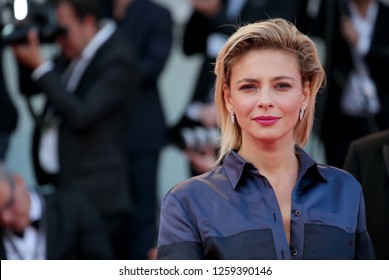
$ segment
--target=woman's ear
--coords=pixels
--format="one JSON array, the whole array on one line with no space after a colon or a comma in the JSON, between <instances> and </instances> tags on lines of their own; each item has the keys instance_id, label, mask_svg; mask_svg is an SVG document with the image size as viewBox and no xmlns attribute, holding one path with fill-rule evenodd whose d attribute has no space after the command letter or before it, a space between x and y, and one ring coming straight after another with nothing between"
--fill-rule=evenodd
<instances>
[{"instance_id":1,"label":"woman's ear","mask_svg":"<svg viewBox=\"0 0 389 280\"><path fill-rule=\"evenodd\" d=\"M306 105L304 106L307 107L310 101L311 95L311 89L310 82L308 81L304 83L303 90L303 98L302 103Z\"/></svg>"},{"instance_id":2,"label":"woman's ear","mask_svg":"<svg viewBox=\"0 0 389 280\"><path fill-rule=\"evenodd\" d=\"M225 83L223 86L224 99L225 105L228 111L232 111L231 110L233 107L231 99L230 89Z\"/></svg>"}]
</instances>

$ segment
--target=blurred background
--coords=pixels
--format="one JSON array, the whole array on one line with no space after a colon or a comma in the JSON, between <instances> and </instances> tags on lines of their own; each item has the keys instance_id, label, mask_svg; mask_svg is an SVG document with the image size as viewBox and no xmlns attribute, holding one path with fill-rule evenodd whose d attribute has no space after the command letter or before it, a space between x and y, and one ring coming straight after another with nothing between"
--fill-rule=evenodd
<instances>
[{"instance_id":1,"label":"blurred background","mask_svg":"<svg viewBox=\"0 0 389 280\"><path fill-rule=\"evenodd\" d=\"M174 39L172 51L169 57L168 62L160 79L161 97L166 115L167 124L172 125L176 123L182 115L186 105L190 98L201 62L201 57L195 55L191 56L187 56L183 53L182 46L182 37L184 28L187 21L192 12L191 0L154 0L170 9L174 20ZM14 57L8 47L4 53L4 62L2 66L4 70L7 86L19 112L19 118L17 130L12 136L9 149L6 160L7 165L13 170L19 171L30 184L35 184L31 155L32 120L25 101L18 91L17 82L15 78L16 73ZM189 171L188 163L181 151L173 145L169 145L163 149L161 161L159 166L158 183L159 194L161 196L178 182L190 176ZM320 162L323 161L321 146L315 143L310 143L307 148L315 159ZM314 12L320 0L311 0L310 9ZM323 54L321 47L321 42L317 41L319 49ZM39 106L39 100L36 100L37 105ZM49 48L46 54L50 54ZM0 0L0 3L5 0Z\"/></svg>"},{"instance_id":2,"label":"blurred background","mask_svg":"<svg viewBox=\"0 0 389 280\"><path fill-rule=\"evenodd\" d=\"M170 9L175 23L173 48L163 74L160 80L161 96L166 114L166 119L169 125L174 124L181 116L192 91L192 88L195 81L197 70L201 61L200 57L193 56L189 57L182 53L181 40L183 27L192 10L190 0L154 0ZM6 83L19 113L18 127L10 140L10 146L7 155L6 162L10 169L19 171L29 183L35 185L35 181L32 164L31 151L32 120L30 115L24 98L20 95L17 83L16 76L15 60L8 46L3 53L4 62L2 66L4 70ZM189 176L188 171L187 162L181 151L172 144L164 148L160 165L159 176L159 191L161 195L173 186L177 182ZM47 55L50 55L51 49L46 50ZM33 100L39 106L40 100Z\"/></svg>"}]
</instances>

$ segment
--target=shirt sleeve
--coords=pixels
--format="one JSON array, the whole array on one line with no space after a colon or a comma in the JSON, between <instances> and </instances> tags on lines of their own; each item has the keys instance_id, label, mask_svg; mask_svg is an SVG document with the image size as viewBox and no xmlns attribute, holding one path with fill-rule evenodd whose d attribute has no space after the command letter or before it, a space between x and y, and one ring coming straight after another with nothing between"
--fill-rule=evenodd
<instances>
[{"instance_id":1,"label":"shirt sleeve","mask_svg":"<svg viewBox=\"0 0 389 280\"><path fill-rule=\"evenodd\" d=\"M201 240L195 226L179 200L174 194L168 193L163 200L161 209L160 226L158 241L158 248L157 259L176 260L203 259L203 250Z\"/></svg>"},{"instance_id":2,"label":"shirt sleeve","mask_svg":"<svg viewBox=\"0 0 389 280\"><path fill-rule=\"evenodd\" d=\"M54 69L54 65L53 61L50 60L43 63L39 66L32 72L32 77L31 75L32 80L36 81L37 80L43 76L45 74L50 71Z\"/></svg>"}]
</instances>

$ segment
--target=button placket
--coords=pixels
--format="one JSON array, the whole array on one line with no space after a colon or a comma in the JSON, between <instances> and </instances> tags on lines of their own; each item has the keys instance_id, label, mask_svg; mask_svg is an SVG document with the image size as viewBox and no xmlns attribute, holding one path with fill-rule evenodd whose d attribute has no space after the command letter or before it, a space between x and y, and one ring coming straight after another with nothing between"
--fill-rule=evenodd
<instances>
[{"instance_id":1,"label":"button placket","mask_svg":"<svg viewBox=\"0 0 389 280\"><path fill-rule=\"evenodd\" d=\"M293 257L297 257L299 254L300 253L298 249L296 248L297 247L300 247L296 244L294 244L296 247L292 245L294 247L290 247L290 253L292 257L293 259ZM293 214L296 218L300 218L302 215L302 210L296 209L295 208L292 212Z\"/></svg>"}]
</instances>

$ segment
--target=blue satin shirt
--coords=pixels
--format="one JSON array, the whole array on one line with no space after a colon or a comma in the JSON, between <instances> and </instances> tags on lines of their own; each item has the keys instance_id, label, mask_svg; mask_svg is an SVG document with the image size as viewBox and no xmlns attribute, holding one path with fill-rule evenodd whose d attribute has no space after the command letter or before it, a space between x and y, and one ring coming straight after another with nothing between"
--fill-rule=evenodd
<instances>
[{"instance_id":1,"label":"blue satin shirt","mask_svg":"<svg viewBox=\"0 0 389 280\"><path fill-rule=\"evenodd\" d=\"M301 147L296 147L299 163L298 179L292 193L292 200L290 228L290 243L287 242L280 210L275 194L269 182L251 163L247 162L234 151L227 155L222 164L209 172L186 180L178 184L167 193L162 202L157 259L330 259L374 259L374 251L366 228L364 199L361 187L357 180L345 171L316 163Z\"/></svg>"}]
</instances>

